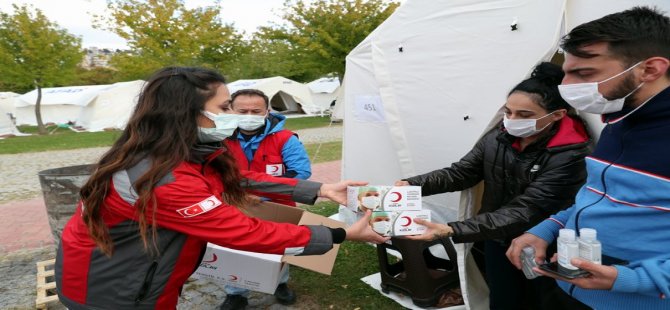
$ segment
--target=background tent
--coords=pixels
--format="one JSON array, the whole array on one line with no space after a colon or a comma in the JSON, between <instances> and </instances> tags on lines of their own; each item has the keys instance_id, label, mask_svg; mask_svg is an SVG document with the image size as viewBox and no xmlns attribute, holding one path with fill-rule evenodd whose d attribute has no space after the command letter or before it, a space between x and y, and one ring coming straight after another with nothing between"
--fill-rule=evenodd
<instances>
[{"instance_id":1,"label":"background tent","mask_svg":"<svg viewBox=\"0 0 670 310\"><path fill-rule=\"evenodd\" d=\"M76 121L76 125L87 131L101 131L107 129L123 129L125 126L137 103L138 97L145 82L141 80L126 82L121 82L113 84L109 87L101 90L87 106L82 109Z\"/></svg>"},{"instance_id":2,"label":"background tent","mask_svg":"<svg viewBox=\"0 0 670 310\"><path fill-rule=\"evenodd\" d=\"M15 110L14 103L19 94L12 92L0 92L0 109L6 113L10 113L15 114Z\"/></svg>"},{"instance_id":3,"label":"background tent","mask_svg":"<svg viewBox=\"0 0 670 310\"><path fill-rule=\"evenodd\" d=\"M499 111L510 89L527 76L538 62L549 59L555 53L561 35L578 24L638 5L652 3L669 11L670 1L594 0L588 1L562 0L529 1L515 0L427 1L407 0L347 56L343 99L344 130L342 171L344 179L364 180L374 184L392 184L396 180L445 167L458 160L468 152L485 130L501 118ZM476 188L462 192L425 197L425 207L432 210L434 221L445 222L467 218L474 213L479 195ZM488 307L487 288L468 253L469 245L457 244L461 287L467 308L484 309ZM345 210L341 210L341 217L348 218Z\"/></svg>"},{"instance_id":4,"label":"background tent","mask_svg":"<svg viewBox=\"0 0 670 310\"><path fill-rule=\"evenodd\" d=\"M16 127L10 115L11 115L9 111L8 113L4 108L5 107L0 106L0 138L11 135L17 135L21 134Z\"/></svg>"},{"instance_id":5,"label":"background tent","mask_svg":"<svg viewBox=\"0 0 670 310\"><path fill-rule=\"evenodd\" d=\"M338 92L340 85L339 78L335 77L324 77L313 81L306 84L310 90L312 98L315 105L319 106L322 110L326 110L331 109L331 104L336 100Z\"/></svg>"},{"instance_id":6,"label":"background tent","mask_svg":"<svg viewBox=\"0 0 670 310\"><path fill-rule=\"evenodd\" d=\"M263 91L270 99L271 105L273 110L284 114L293 113L302 113L310 115L316 114L321 112L321 108L313 103L310 91L306 85L283 77L278 76L268 78L252 80L238 80L227 84L231 94L240 89L257 89Z\"/></svg>"},{"instance_id":7,"label":"background tent","mask_svg":"<svg viewBox=\"0 0 670 310\"><path fill-rule=\"evenodd\" d=\"M41 113L43 123L55 123L60 124L76 121L77 116L81 113L82 109L91 102L100 91L110 87L110 85L96 85L92 86L78 86L64 87L42 88ZM18 97L14 103L16 114L16 125L37 125L35 114L35 106L37 95L37 90L33 90Z\"/></svg>"}]
</instances>

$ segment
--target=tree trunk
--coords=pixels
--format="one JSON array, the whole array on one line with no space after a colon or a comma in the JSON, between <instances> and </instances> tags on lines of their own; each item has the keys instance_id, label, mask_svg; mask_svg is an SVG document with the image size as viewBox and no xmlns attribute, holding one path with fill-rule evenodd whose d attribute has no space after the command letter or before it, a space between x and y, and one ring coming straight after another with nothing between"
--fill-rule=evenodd
<instances>
[{"instance_id":1,"label":"tree trunk","mask_svg":"<svg viewBox=\"0 0 670 310\"><path fill-rule=\"evenodd\" d=\"M41 115L41 103L42 93L40 84L38 82L34 82L37 89L37 97L35 107L35 113L38 129L38 134L42 135L46 135L47 131L43 123Z\"/></svg>"}]
</instances>

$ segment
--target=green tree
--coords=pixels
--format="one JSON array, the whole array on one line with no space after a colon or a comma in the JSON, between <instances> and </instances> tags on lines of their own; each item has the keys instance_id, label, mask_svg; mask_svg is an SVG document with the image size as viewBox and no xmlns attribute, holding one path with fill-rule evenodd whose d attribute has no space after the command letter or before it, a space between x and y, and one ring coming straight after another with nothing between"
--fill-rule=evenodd
<instances>
[{"instance_id":1,"label":"green tree","mask_svg":"<svg viewBox=\"0 0 670 310\"><path fill-rule=\"evenodd\" d=\"M127 41L131 51L113 56L110 63L119 73L121 79L138 79L145 78L154 71L162 67L172 65L188 65L212 67L225 72L229 64L233 62L242 45L241 35L231 26L220 21L218 1L214 1L212 6L191 9L187 9L182 0L108 0L109 16L96 16L96 27L112 31Z\"/></svg>"},{"instance_id":2,"label":"green tree","mask_svg":"<svg viewBox=\"0 0 670 310\"><path fill-rule=\"evenodd\" d=\"M101 67L95 67L88 69L80 67L76 71L76 78L73 84L82 85L98 85L111 84L117 81L115 77L117 73L115 70L109 68Z\"/></svg>"},{"instance_id":3,"label":"green tree","mask_svg":"<svg viewBox=\"0 0 670 310\"><path fill-rule=\"evenodd\" d=\"M41 116L41 91L43 86L62 86L73 80L75 69L83 57L80 39L70 34L56 24L49 21L41 11L25 5L21 6L13 5L14 14L0 13L0 67L2 71L0 75L0 84L5 85L17 90L27 90L32 86L37 89L38 94L35 109L39 134L47 134Z\"/></svg>"},{"instance_id":4,"label":"green tree","mask_svg":"<svg viewBox=\"0 0 670 310\"><path fill-rule=\"evenodd\" d=\"M342 79L344 72L346 55L364 39L371 32L394 12L399 3L382 0L317 0L313 1L297 0L285 0L283 18L288 24L281 26L275 26L269 29L264 29L259 35L261 40L283 42L289 47L291 60L304 68L300 75L302 80L312 79L328 73L335 73Z\"/></svg>"}]
</instances>

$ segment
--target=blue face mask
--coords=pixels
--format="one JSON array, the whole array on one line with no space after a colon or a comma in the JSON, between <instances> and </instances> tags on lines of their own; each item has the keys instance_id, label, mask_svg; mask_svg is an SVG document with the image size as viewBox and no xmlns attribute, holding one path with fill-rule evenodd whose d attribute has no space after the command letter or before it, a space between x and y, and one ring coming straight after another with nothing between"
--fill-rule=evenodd
<instances>
[{"instance_id":1,"label":"blue face mask","mask_svg":"<svg viewBox=\"0 0 670 310\"><path fill-rule=\"evenodd\" d=\"M215 128L207 128L199 127L198 134L198 141L205 143L214 142L220 142L233 135L234 132L238 126L239 120L239 115L235 114L229 114L223 113L215 114L208 111L203 111L202 114L215 123Z\"/></svg>"}]
</instances>

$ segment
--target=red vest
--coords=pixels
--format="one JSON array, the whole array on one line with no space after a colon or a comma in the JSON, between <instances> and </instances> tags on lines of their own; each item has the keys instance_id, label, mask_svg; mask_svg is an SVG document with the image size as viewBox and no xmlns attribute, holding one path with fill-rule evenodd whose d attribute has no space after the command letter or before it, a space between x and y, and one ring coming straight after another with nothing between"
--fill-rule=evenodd
<instances>
[{"instance_id":1,"label":"red vest","mask_svg":"<svg viewBox=\"0 0 670 310\"><path fill-rule=\"evenodd\" d=\"M238 139L229 138L225 140L229 152L235 159L240 170L248 170L265 173L274 176L283 176L287 169L283 163L282 150L284 145L295 133L284 129L266 136L260 143L251 161L248 160L242 148ZM292 206L296 206L295 202L288 200L271 200L274 202Z\"/></svg>"}]
</instances>

